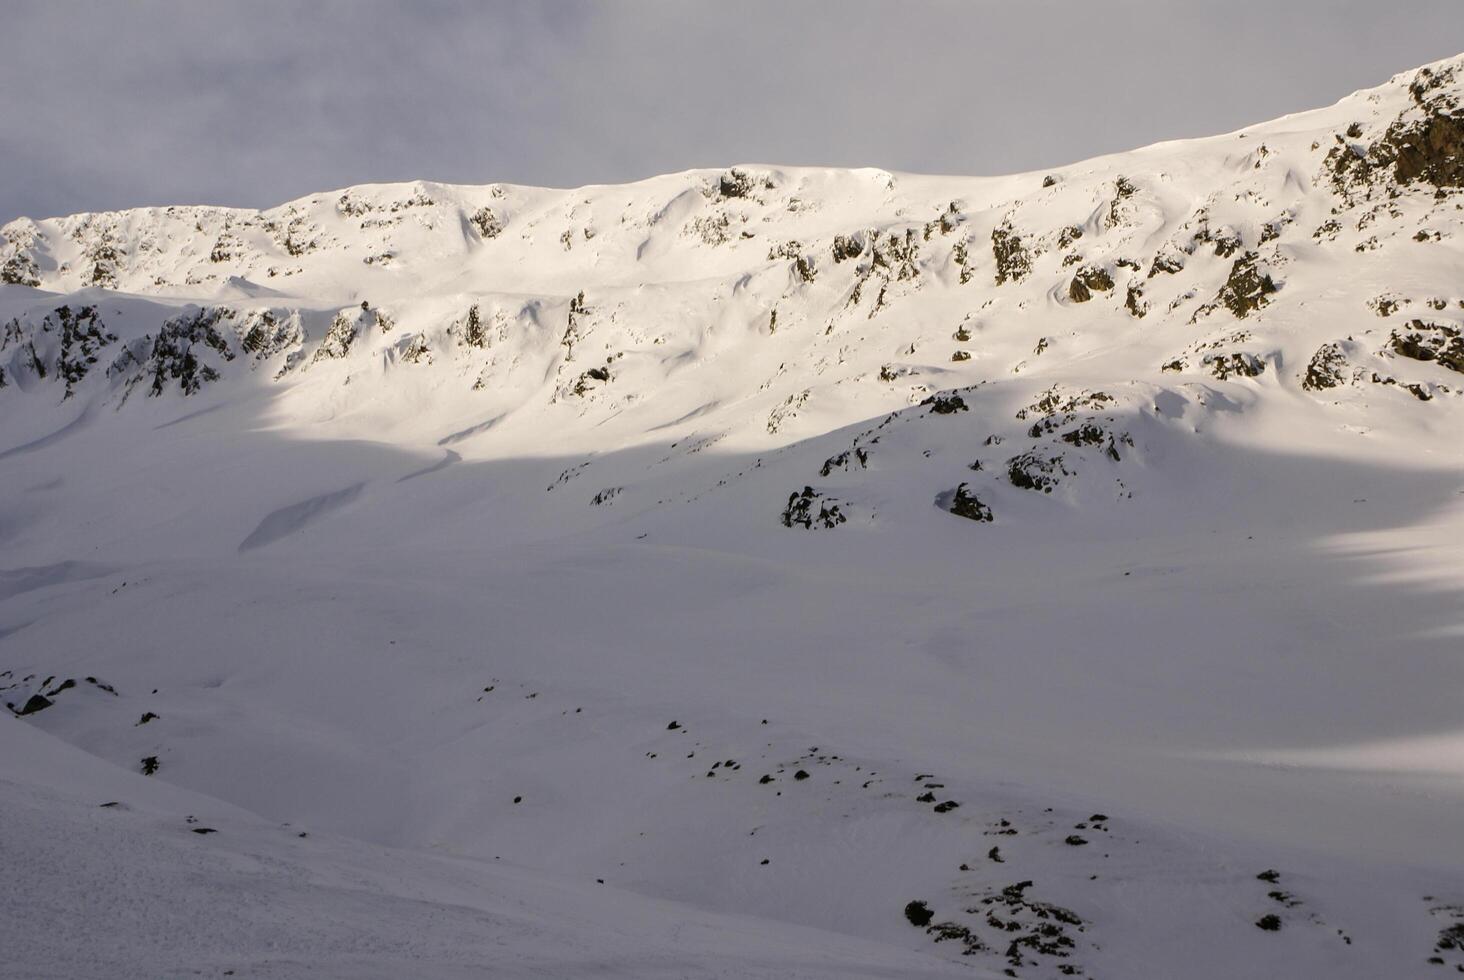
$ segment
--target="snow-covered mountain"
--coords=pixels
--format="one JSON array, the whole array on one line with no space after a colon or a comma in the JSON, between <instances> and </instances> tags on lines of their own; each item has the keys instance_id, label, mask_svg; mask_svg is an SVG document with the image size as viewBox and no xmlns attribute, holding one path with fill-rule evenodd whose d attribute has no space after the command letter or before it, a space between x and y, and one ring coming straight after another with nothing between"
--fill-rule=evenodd
<instances>
[{"instance_id":1,"label":"snow-covered mountain","mask_svg":"<svg viewBox=\"0 0 1464 980\"><path fill-rule=\"evenodd\" d=\"M1407 73L1331 106L1209 139L1168 143L1036 174L983 178L747 165L574 190L419 183L353 187L261 211L183 206L10 222L0 230L0 692L16 717L2 719L0 973L17 976L340 975L1403 977L1464 968L1464 700L1464 56Z\"/></svg>"}]
</instances>

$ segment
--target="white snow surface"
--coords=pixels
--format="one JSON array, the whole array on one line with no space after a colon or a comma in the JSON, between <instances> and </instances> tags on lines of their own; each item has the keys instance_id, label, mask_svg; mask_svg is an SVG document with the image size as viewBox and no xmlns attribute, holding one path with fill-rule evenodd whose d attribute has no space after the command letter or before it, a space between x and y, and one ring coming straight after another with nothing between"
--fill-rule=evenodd
<instances>
[{"instance_id":1,"label":"white snow surface","mask_svg":"<svg viewBox=\"0 0 1464 980\"><path fill-rule=\"evenodd\" d=\"M1427 977L1464 970L1464 203L1442 134L1464 100L1464 57L1404 74L1332 106L1209 139L1172 142L1054 170L992 179L750 165L563 191L429 182L351 187L261 212L196 206L19 220L0 229L0 976L26 977ZM1445 145L1423 173L1388 148ZM906 903L924 901L945 930L912 926Z\"/></svg>"}]
</instances>

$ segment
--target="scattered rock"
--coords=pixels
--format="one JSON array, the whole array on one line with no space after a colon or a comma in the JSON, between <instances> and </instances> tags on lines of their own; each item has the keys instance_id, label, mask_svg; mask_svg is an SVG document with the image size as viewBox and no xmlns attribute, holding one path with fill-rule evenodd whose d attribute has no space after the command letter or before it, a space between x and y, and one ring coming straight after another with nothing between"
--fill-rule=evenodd
<instances>
[{"instance_id":1,"label":"scattered rock","mask_svg":"<svg viewBox=\"0 0 1464 980\"><path fill-rule=\"evenodd\" d=\"M929 925L933 918L934 914L925 901L910 901L904 908L904 915L911 925L919 928L923 928Z\"/></svg>"},{"instance_id":2,"label":"scattered rock","mask_svg":"<svg viewBox=\"0 0 1464 980\"><path fill-rule=\"evenodd\" d=\"M1017 283L1023 280L1030 274L1032 257L1011 225L1010 221L1006 221L992 231L992 244L996 267L995 281L998 286L1008 282Z\"/></svg>"},{"instance_id":3,"label":"scattered rock","mask_svg":"<svg viewBox=\"0 0 1464 980\"><path fill-rule=\"evenodd\" d=\"M932 414L946 415L970 410L963 398L958 394L951 393L932 396L922 401L921 406L928 405Z\"/></svg>"},{"instance_id":4,"label":"scattered rock","mask_svg":"<svg viewBox=\"0 0 1464 980\"><path fill-rule=\"evenodd\" d=\"M847 521L840 504L832 500L824 501L822 492L815 491L812 487L806 486L803 491L790 494L787 504L781 516L782 525L788 528L799 527L806 529L831 529ZM814 511L814 504L818 504L818 511Z\"/></svg>"},{"instance_id":5,"label":"scattered rock","mask_svg":"<svg viewBox=\"0 0 1464 980\"><path fill-rule=\"evenodd\" d=\"M1318 391L1333 388L1345 384L1347 380L1347 359L1339 344L1334 342L1322 345L1313 356L1308 364L1302 383L1303 390Z\"/></svg>"},{"instance_id":6,"label":"scattered rock","mask_svg":"<svg viewBox=\"0 0 1464 980\"><path fill-rule=\"evenodd\" d=\"M1104 292L1111 291L1114 287L1113 279L1105 269L1094 267L1084 267L1077 272L1069 286L1069 298L1076 303L1083 303L1090 300L1094 291Z\"/></svg>"},{"instance_id":7,"label":"scattered rock","mask_svg":"<svg viewBox=\"0 0 1464 980\"><path fill-rule=\"evenodd\" d=\"M954 490L948 510L955 515L979 522L990 522L994 519L991 509L972 493L968 491L968 484L963 482Z\"/></svg>"},{"instance_id":8,"label":"scattered rock","mask_svg":"<svg viewBox=\"0 0 1464 980\"><path fill-rule=\"evenodd\" d=\"M1260 256L1254 252L1247 252L1235 261L1226 282L1216 297L1215 304L1224 305L1236 318L1242 318L1268 304L1271 296L1278 292L1279 288L1270 275L1260 270L1257 264Z\"/></svg>"},{"instance_id":9,"label":"scattered rock","mask_svg":"<svg viewBox=\"0 0 1464 980\"><path fill-rule=\"evenodd\" d=\"M33 714L52 706L53 701L41 694L37 693L30 696L21 709L16 713L20 716L24 716Z\"/></svg>"}]
</instances>

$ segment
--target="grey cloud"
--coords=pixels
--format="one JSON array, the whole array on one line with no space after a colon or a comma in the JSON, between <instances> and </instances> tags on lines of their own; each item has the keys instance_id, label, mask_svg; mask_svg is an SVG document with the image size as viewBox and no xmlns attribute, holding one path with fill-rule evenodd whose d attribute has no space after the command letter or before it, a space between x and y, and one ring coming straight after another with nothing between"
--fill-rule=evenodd
<instances>
[{"instance_id":1,"label":"grey cloud","mask_svg":"<svg viewBox=\"0 0 1464 980\"><path fill-rule=\"evenodd\" d=\"M719 2L342 2L84 2L0 0L0 219L178 201L264 206L306 193L353 183L416 178L571 185L625 180L666 171L747 161L865 166L944 173L995 173L1034 169L1169 138L1203 135L1328 102L1464 46L1464 5L1454 0L1123 1L1105 3L806 0Z\"/></svg>"}]
</instances>

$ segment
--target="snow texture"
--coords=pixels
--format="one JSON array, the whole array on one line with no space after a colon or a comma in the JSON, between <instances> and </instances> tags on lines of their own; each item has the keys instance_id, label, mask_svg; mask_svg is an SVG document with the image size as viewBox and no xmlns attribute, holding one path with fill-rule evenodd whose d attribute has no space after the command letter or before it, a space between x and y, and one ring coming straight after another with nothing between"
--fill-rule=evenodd
<instances>
[{"instance_id":1,"label":"snow texture","mask_svg":"<svg viewBox=\"0 0 1464 980\"><path fill-rule=\"evenodd\" d=\"M0 233L0 719L0 975L17 977L306 976L938 977L1429 977L1464 968L1464 723L1464 162L1464 59L1450 59L1312 111L1210 139L1166 143L1045 172L987 179L751 165L572 190L417 183L353 187L258 211L184 206L11 222Z\"/></svg>"}]
</instances>

